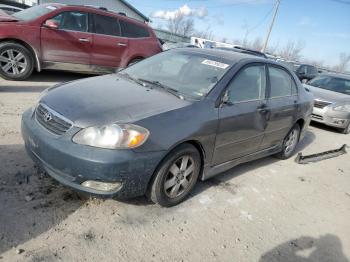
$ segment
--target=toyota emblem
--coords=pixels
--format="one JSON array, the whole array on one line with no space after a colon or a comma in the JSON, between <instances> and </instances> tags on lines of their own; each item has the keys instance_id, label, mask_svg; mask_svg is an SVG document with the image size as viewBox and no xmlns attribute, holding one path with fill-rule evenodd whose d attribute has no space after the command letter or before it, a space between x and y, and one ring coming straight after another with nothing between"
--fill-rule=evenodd
<instances>
[{"instance_id":1,"label":"toyota emblem","mask_svg":"<svg viewBox=\"0 0 350 262\"><path fill-rule=\"evenodd\" d=\"M50 122L48 121L52 120L52 114L51 116L50 112L46 112L44 115L44 121L46 122Z\"/></svg>"}]
</instances>

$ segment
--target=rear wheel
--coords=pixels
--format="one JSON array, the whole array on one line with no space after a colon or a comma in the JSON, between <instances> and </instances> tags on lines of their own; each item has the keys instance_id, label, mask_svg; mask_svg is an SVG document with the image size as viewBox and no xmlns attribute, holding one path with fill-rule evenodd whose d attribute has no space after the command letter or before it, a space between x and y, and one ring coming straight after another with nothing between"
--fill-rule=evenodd
<instances>
[{"instance_id":1,"label":"rear wheel","mask_svg":"<svg viewBox=\"0 0 350 262\"><path fill-rule=\"evenodd\" d=\"M284 140L282 147L282 151L274 156L278 157L276 158L283 159L287 159L291 157L294 153L297 145L299 141L300 133L300 128L299 124L296 124L289 132L285 139Z\"/></svg>"},{"instance_id":2,"label":"rear wheel","mask_svg":"<svg viewBox=\"0 0 350 262\"><path fill-rule=\"evenodd\" d=\"M34 60L29 50L25 47L19 44L11 42L0 43L0 76L8 80L24 80L28 78L32 74L34 67Z\"/></svg>"},{"instance_id":3,"label":"rear wheel","mask_svg":"<svg viewBox=\"0 0 350 262\"><path fill-rule=\"evenodd\" d=\"M178 147L169 154L165 159L157 170L154 178L150 186L148 195L151 201L165 207L168 207L176 205L181 202L187 197L194 187L197 181L200 172L201 162L200 154L196 148L190 144L183 144Z\"/></svg>"}]
</instances>

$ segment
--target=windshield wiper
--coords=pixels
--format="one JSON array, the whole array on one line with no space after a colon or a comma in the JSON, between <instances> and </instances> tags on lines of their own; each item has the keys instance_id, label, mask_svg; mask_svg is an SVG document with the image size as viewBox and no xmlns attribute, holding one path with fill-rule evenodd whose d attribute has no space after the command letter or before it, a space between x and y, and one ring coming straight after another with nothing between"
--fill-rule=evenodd
<instances>
[{"instance_id":1,"label":"windshield wiper","mask_svg":"<svg viewBox=\"0 0 350 262\"><path fill-rule=\"evenodd\" d=\"M156 81L145 79L139 78L136 80L153 85L163 89L172 94L180 99L184 100L184 96L182 96L178 90L167 86L158 81Z\"/></svg>"},{"instance_id":2,"label":"windshield wiper","mask_svg":"<svg viewBox=\"0 0 350 262\"><path fill-rule=\"evenodd\" d=\"M117 74L128 79L144 87L146 87L144 83L138 79L134 78L127 73L119 73Z\"/></svg>"}]
</instances>

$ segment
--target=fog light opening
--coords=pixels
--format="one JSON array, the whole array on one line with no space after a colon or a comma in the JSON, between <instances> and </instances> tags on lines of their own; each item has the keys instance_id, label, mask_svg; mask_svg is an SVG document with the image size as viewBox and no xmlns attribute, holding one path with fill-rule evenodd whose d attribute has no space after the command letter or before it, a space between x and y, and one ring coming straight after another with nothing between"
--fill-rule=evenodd
<instances>
[{"instance_id":1,"label":"fog light opening","mask_svg":"<svg viewBox=\"0 0 350 262\"><path fill-rule=\"evenodd\" d=\"M121 183L118 182L110 183L98 181L89 180L84 182L81 185L84 187L100 191L107 192L114 191L122 187Z\"/></svg>"},{"instance_id":2,"label":"fog light opening","mask_svg":"<svg viewBox=\"0 0 350 262\"><path fill-rule=\"evenodd\" d=\"M338 125L342 125L345 124L346 120L342 119L335 119L337 118L333 119L333 123Z\"/></svg>"}]
</instances>

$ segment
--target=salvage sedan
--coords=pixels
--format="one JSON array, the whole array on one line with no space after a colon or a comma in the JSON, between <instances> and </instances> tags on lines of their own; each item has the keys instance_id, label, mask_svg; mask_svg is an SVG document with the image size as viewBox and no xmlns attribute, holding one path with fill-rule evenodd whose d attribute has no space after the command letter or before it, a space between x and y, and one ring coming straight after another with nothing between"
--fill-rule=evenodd
<instances>
[{"instance_id":1,"label":"salvage sedan","mask_svg":"<svg viewBox=\"0 0 350 262\"><path fill-rule=\"evenodd\" d=\"M308 82L305 87L312 92L315 98L312 120L330 126L338 128L343 134L350 134L350 75L334 74L323 74Z\"/></svg>"},{"instance_id":2,"label":"salvage sedan","mask_svg":"<svg viewBox=\"0 0 350 262\"><path fill-rule=\"evenodd\" d=\"M62 183L77 190L100 196L114 196L118 198L133 197L146 194L154 202L164 206L176 205L188 196L198 180L205 180L241 163L274 154L283 159L291 157L300 138L306 130L311 118L313 99L290 70L277 63L251 55L219 50L185 49L174 49L152 57L114 74L81 80L59 85L45 91L37 105L25 112L22 119L22 133L28 154L52 177Z\"/></svg>"}]
</instances>

